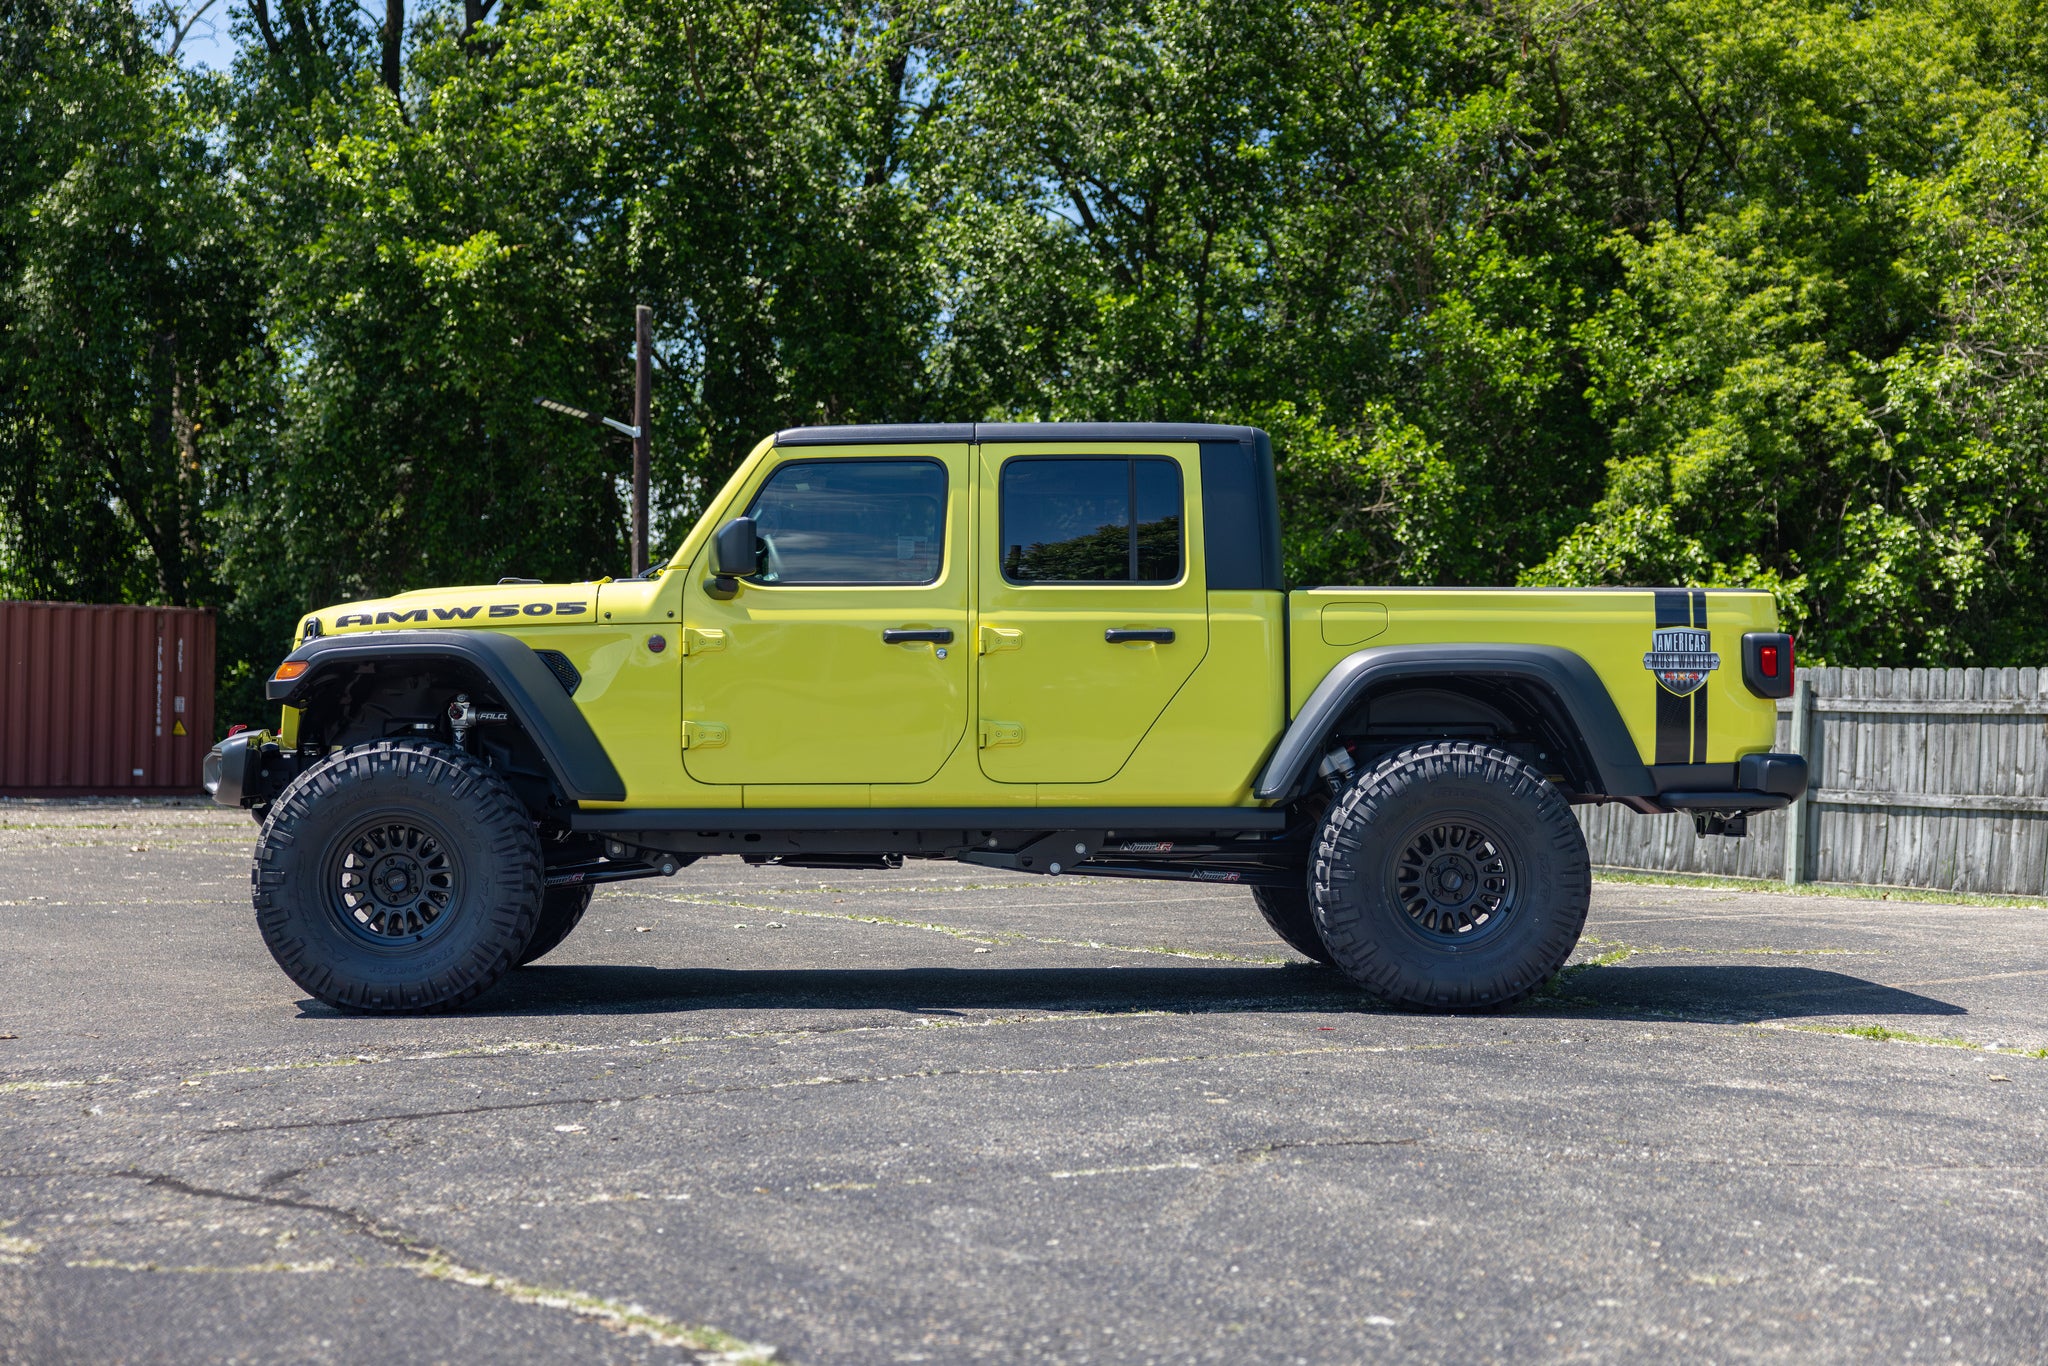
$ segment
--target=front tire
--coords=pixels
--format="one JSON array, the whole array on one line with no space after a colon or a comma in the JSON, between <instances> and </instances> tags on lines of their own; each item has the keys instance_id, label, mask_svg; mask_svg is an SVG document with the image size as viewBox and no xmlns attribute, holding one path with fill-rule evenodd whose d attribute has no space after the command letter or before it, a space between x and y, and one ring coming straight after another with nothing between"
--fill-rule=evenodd
<instances>
[{"instance_id":1,"label":"front tire","mask_svg":"<svg viewBox=\"0 0 2048 1366\"><path fill-rule=\"evenodd\" d=\"M1580 937L1590 903L1590 866L1583 834L1562 795L1538 770L1507 752L1467 741L1417 745L1387 757L1359 776L1331 807L1318 833L1309 876L1316 928L1336 965L1367 991L1396 1007L1422 1010L1476 1010L1502 1007L1528 996L1563 966Z\"/></svg>"},{"instance_id":2,"label":"front tire","mask_svg":"<svg viewBox=\"0 0 2048 1366\"><path fill-rule=\"evenodd\" d=\"M445 743L385 740L350 748L301 774L278 796L259 833L252 874L258 925L276 962L301 989L332 1006L365 1013L416 1013L457 1008L489 988L516 963L531 941L542 900L543 858L531 819L506 780L478 759Z\"/></svg>"}]
</instances>

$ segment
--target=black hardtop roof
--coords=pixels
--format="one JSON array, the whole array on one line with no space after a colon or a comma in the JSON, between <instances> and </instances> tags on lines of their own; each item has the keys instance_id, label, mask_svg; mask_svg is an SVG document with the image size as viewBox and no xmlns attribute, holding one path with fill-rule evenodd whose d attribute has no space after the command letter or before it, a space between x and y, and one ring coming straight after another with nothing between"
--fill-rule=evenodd
<instances>
[{"instance_id":1,"label":"black hardtop roof","mask_svg":"<svg viewBox=\"0 0 2048 1366\"><path fill-rule=\"evenodd\" d=\"M1127 442L1146 441L1255 443L1263 434L1253 427L1197 423L1101 422L1047 422L1039 423L952 423L819 426L784 429L776 434L776 445L813 446L864 444L979 443L1010 442Z\"/></svg>"}]
</instances>

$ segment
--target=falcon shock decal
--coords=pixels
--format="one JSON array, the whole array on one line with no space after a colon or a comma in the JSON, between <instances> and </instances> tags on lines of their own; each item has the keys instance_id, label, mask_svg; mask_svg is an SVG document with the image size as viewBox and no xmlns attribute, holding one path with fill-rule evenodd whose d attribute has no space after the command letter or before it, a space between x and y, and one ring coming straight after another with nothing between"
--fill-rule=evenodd
<instances>
[{"instance_id":1,"label":"falcon shock decal","mask_svg":"<svg viewBox=\"0 0 2048 1366\"><path fill-rule=\"evenodd\" d=\"M1656 616L1651 648L1642 661L1657 682L1655 762L1659 764L1706 763L1708 732L1708 694L1704 684L1720 663L1719 655L1711 650L1704 590L1656 590L1654 594Z\"/></svg>"}]
</instances>

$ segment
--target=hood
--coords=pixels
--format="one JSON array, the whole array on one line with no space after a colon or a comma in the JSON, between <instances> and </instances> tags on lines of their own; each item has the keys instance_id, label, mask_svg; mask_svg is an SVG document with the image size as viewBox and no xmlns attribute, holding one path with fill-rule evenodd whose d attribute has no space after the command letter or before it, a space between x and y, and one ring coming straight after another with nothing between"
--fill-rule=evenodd
<instances>
[{"instance_id":1,"label":"hood","mask_svg":"<svg viewBox=\"0 0 2048 1366\"><path fill-rule=\"evenodd\" d=\"M560 584L516 583L425 589L384 598L366 599L325 607L306 615L297 639L360 631L432 628L531 626L551 624L587 624L595 619L598 590L607 580Z\"/></svg>"}]
</instances>

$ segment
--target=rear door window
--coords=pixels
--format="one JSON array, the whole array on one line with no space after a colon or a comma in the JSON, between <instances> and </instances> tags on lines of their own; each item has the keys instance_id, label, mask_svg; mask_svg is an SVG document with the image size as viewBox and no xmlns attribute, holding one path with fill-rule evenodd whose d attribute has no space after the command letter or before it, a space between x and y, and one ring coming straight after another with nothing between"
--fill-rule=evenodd
<instances>
[{"instance_id":1,"label":"rear door window","mask_svg":"<svg viewBox=\"0 0 2048 1366\"><path fill-rule=\"evenodd\" d=\"M1026 457L1009 460L1002 468L999 511L1003 575L1011 583L1171 583L1181 579L1183 562L1182 481L1177 462L1163 458L1087 457Z\"/></svg>"}]
</instances>

